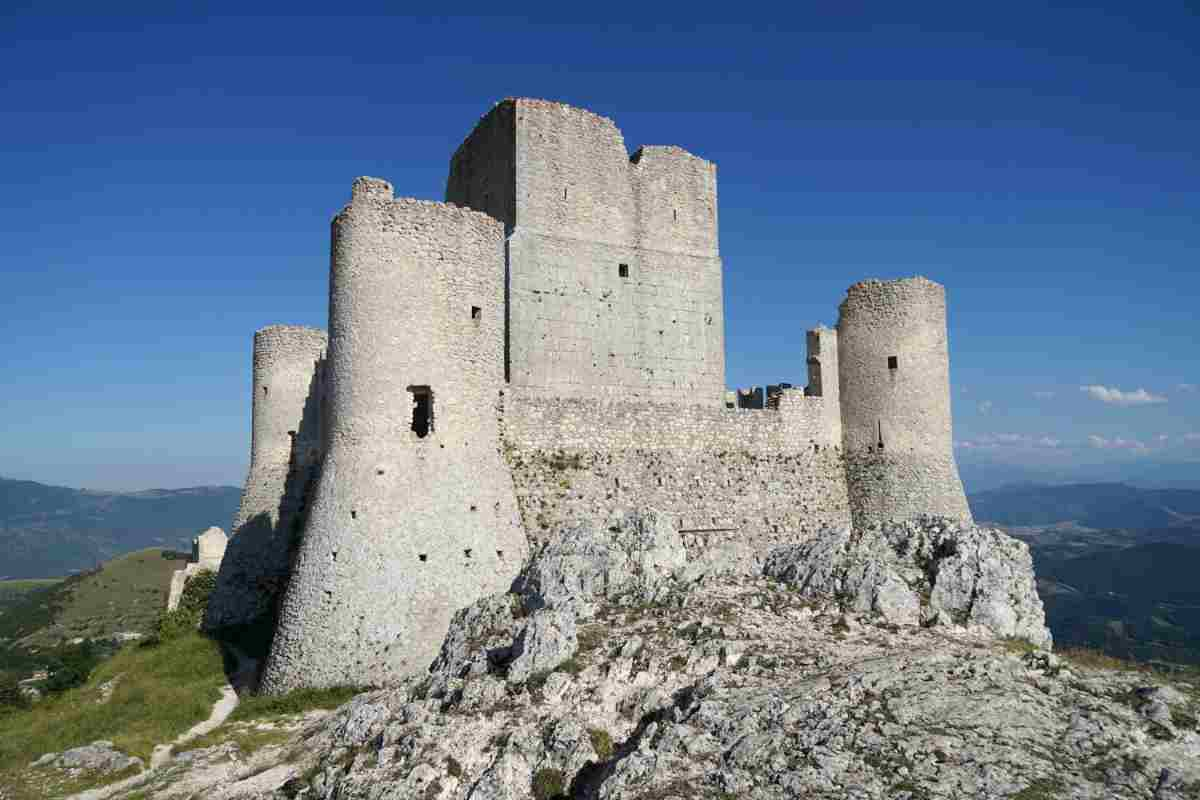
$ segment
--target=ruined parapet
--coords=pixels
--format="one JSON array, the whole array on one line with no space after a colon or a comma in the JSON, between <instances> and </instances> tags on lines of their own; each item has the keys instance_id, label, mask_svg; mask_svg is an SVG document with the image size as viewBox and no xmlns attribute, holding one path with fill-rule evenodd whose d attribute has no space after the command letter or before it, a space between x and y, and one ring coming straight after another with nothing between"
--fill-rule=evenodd
<instances>
[{"instance_id":1,"label":"ruined parapet","mask_svg":"<svg viewBox=\"0 0 1200 800\"><path fill-rule=\"evenodd\" d=\"M556 396L622 400L652 400L666 394L687 396L693 401L719 408L724 404L725 377L722 272L717 235L716 167L678 147L644 147L630 156L620 130L610 119L566 104L524 98L501 101L484 117L452 157L445 200L488 213L505 224L508 304L507 376L514 386L533 388Z\"/></svg>"},{"instance_id":2,"label":"ruined parapet","mask_svg":"<svg viewBox=\"0 0 1200 800\"><path fill-rule=\"evenodd\" d=\"M191 562L186 565L184 569L174 571L169 585L167 611L174 611L178 606L187 583L193 576L203 571L218 573L227 545L227 536L221 528L213 526L207 529L193 540Z\"/></svg>"},{"instance_id":3,"label":"ruined parapet","mask_svg":"<svg viewBox=\"0 0 1200 800\"><path fill-rule=\"evenodd\" d=\"M837 330L820 326L807 332L806 336L808 381L803 394L808 397L822 398L823 402L822 407L827 429L831 437L840 447L842 440L842 431L840 383Z\"/></svg>"},{"instance_id":4,"label":"ruined parapet","mask_svg":"<svg viewBox=\"0 0 1200 800\"><path fill-rule=\"evenodd\" d=\"M892 519L901 520L928 514L971 520L970 513L953 455L945 292L942 286L922 277L891 281L865 281L851 286L841 306L837 331L839 388L848 485L854 524L859 527Z\"/></svg>"},{"instance_id":5,"label":"ruined parapet","mask_svg":"<svg viewBox=\"0 0 1200 800\"><path fill-rule=\"evenodd\" d=\"M307 327L275 325L256 331L253 346L251 461L239 508L234 520L229 544L206 615L205 628L245 624L274 613L277 598L287 578L290 546L299 532L306 495L315 480L321 457L321 363L328 339L324 331Z\"/></svg>"},{"instance_id":6,"label":"ruined parapet","mask_svg":"<svg viewBox=\"0 0 1200 800\"><path fill-rule=\"evenodd\" d=\"M485 214L445 204L394 198L389 183L361 177L354 183L352 202L333 221L325 454L321 474L296 557L261 686L266 692L284 692L300 686L381 685L429 667L455 611L483 595L509 587L526 553L511 477L501 458L496 406L503 386L504 226Z\"/></svg>"}]
</instances>

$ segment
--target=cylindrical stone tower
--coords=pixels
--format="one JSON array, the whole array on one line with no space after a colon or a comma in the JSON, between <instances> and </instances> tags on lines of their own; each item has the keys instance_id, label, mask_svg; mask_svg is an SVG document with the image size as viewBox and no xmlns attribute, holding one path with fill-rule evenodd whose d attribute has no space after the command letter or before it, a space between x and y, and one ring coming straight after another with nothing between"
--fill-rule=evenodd
<instances>
[{"instance_id":1,"label":"cylindrical stone tower","mask_svg":"<svg viewBox=\"0 0 1200 800\"><path fill-rule=\"evenodd\" d=\"M453 613L484 594L509 588L525 554L526 542L519 520L511 477L500 452L498 400L503 387L504 285L504 225L482 213L445 204L394 198L389 183L362 177L354 182L352 202L333 221L325 453L322 472L293 568L261 686L268 693L341 684L381 685L426 668L437 652Z\"/></svg>"},{"instance_id":2,"label":"cylindrical stone tower","mask_svg":"<svg viewBox=\"0 0 1200 800\"><path fill-rule=\"evenodd\" d=\"M864 281L851 286L839 310L838 333L839 380L843 439L852 516L855 527L930 514L970 520L970 514L953 454L945 293L943 286L922 277L890 281Z\"/></svg>"},{"instance_id":3,"label":"cylindrical stone tower","mask_svg":"<svg viewBox=\"0 0 1200 800\"><path fill-rule=\"evenodd\" d=\"M290 545L299 532L306 493L313 483L321 460L320 365L328 340L323 330L299 326L273 325L255 332L253 349L251 462L240 505L232 525L232 533L204 623L208 629L244 624L274 613L277 597L287 577Z\"/></svg>"}]
</instances>

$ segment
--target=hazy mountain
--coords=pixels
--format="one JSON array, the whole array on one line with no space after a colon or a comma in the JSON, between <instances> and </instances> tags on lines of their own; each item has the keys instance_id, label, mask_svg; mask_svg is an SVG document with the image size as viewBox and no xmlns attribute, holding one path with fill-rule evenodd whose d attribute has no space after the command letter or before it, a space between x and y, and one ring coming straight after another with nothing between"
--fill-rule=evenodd
<instances>
[{"instance_id":1,"label":"hazy mountain","mask_svg":"<svg viewBox=\"0 0 1200 800\"><path fill-rule=\"evenodd\" d=\"M1034 484L1012 485L971 495L969 501L975 519L1010 526L1046 526L1072 521L1089 528L1104 529L1111 528L1134 529L1200 525L1200 490L1182 489L1143 489L1120 483L1097 483L1053 486Z\"/></svg>"},{"instance_id":2,"label":"hazy mountain","mask_svg":"<svg viewBox=\"0 0 1200 800\"><path fill-rule=\"evenodd\" d=\"M54 577L89 568L121 554L148 547L161 547L188 550L192 536L212 524L226 529L237 507L241 491L234 487L202 487L174 490L154 490L125 493L89 491L0 478L0 574L0 578Z\"/></svg>"}]
</instances>

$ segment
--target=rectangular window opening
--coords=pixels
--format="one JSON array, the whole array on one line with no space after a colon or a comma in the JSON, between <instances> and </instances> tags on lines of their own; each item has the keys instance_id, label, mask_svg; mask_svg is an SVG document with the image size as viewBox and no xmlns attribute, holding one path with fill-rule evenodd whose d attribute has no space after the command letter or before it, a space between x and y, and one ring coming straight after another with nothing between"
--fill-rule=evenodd
<instances>
[{"instance_id":1,"label":"rectangular window opening","mask_svg":"<svg viewBox=\"0 0 1200 800\"><path fill-rule=\"evenodd\" d=\"M470 316L473 321L479 321L481 318L481 307L475 306L471 306Z\"/></svg>"},{"instance_id":2,"label":"rectangular window opening","mask_svg":"<svg viewBox=\"0 0 1200 800\"><path fill-rule=\"evenodd\" d=\"M618 269L619 277L624 278L629 278L629 265L624 263L620 263Z\"/></svg>"},{"instance_id":3,"label":"rectangular window opening","mask_svg":"<svg viewBox=\"0 0 1200 800\"><path fill-rule=\"evenodd\" d=\"M896 370L898 367L898 356L888 356L888 368L891 370Z\"/></svg>"},{"instance_id":4,"label":"rectangular window opening","mask_svg":"<svg viewBox=\"0 0 1200 800\"><path fill-rule=\"evenodd\" d=\"M419 438L423 438L434 430L433 409L433 394L429 386L409 386L408 390L412 396L412 420L411 429Z\"/></svg>"}]
</instances>

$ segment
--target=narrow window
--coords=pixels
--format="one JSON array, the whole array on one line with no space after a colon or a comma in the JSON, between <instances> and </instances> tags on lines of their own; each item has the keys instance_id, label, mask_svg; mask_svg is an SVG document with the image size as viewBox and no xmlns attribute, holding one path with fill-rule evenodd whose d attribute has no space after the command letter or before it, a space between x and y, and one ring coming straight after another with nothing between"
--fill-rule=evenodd
<instances>
[{"instance_id":1,"label":"narrow window","mask_svg":"<svg viewBox=\"0 0 1200 800\"><path fill-rule=\"evenodd\" d=\"M889 370L896 370L898 367L898 356L888 356L888 366Z\"/></svg>"},{"instance_id":2,"label":"narrow window","mask_svg":"<svg viewBox=\"0 0 1200 800\"><path fill-rule=\"evenodd\" d=\"M472 306L470 314L472 320L478 322L481 318L481 307L476 306Z\"/></svg>"},{"instance_id":3,"label":"narrow window","mask_svg":"<svg viewBox=\"0 0 1200 800\"><path fill-rule=\"evenodd\" d=\"M618 269L619 277L624 278L629 278L629 265L624 263L620 263Z\"/></svg>"},{"instance_id":4,"label":"narrow window","mask_svg":"<svg viewBox=\"0 0 1200 800\"><path fill-rule=\"evenodd\" d=\"M677 221L677 210L674 210L673 208L673 221Z\"/></svg>"},{"instance_id":5,"label":"narrow window","mask_svg":"<svg viewBox=\"0 0 1200 800\"><path fill-rule=\"evenodd\" d=\"M263 393L266 397L269 393L269 387L265 386L263 386Z\"/></svg>"},{"instance_id":6,"label":"narrow window","mask_svg":"<svg viewBox=\"0 0 1200 800\"><path fill-rule=\"evenodd\" d=\"M433 414L433 394L429 386L409 386L408 390L412 396L412 419L411 430L420 438L424 438L434 429Z\"/></svg>"},{"instance_id":7,"label":"narrow window","mask_svg":"<svg viewBox=\"0 0 1200 800\"><path fill-rule=\"evenodd\" d=\"M568 196L568 191L567 187L564 187L563 192L563 199L566 200Z\"/></svg>"}]
</instances>

